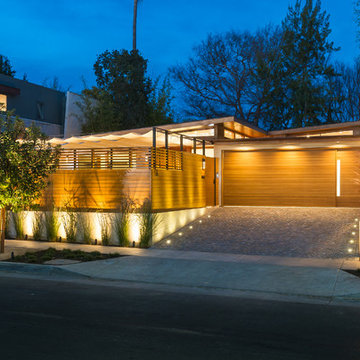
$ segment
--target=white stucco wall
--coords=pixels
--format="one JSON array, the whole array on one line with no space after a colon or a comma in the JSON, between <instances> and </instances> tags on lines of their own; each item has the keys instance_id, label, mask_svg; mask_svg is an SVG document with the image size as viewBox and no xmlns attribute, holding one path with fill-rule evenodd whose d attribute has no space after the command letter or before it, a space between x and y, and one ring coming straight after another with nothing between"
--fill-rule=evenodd
<instances>
[{"instance_id":1,"label":"white stucco wall","mask_svg":"<svg viewBox=\"0 0 360 360\"><path fill-rule=\"evenodd\" d=\"M156 231L153 238L153 243L156 243L189 223L206 214L207 210L212 210L205 208L201 208L197 209L190 209L166 212L158 213L158 223ZM100 216L106 216L110 223L114 217L115 213L109 213L83 212L90 226L91 237L93 240L97 239L98 243L101 243L101 233ZM139 243L140 225L139 216L136 214L130 214L130 221L129 238L131 242ZM24 211L24 234L27 234L30 239L33 234L34 211ZM67 214L63 212L57 212L57 215L60 226L57 236L61 236L64 240L66 237L65 230L63 224L63 218ZM13 238L17 235L10 215L9 220L9 235ZM116 245L117 241L115 231L110 230L111 236L111 244ZM45 232L43 236L45 240ZM81 242L81 238L77 241Z\"/></svg>"},{"instance_id":2,"label":"white stucco wall","mask_svg":"<svg viewBox=\"0 0 360 360\"><path fill-rule=\"evenodd\" d=\"M64 126L64 138L68 138L74 136L81 135L81 126L83 121L83 115L81 109L78 105L78 103L84 103L80 95L72 92L68 91L66 95L65 119Z\"/></svg>"}]
</instances>

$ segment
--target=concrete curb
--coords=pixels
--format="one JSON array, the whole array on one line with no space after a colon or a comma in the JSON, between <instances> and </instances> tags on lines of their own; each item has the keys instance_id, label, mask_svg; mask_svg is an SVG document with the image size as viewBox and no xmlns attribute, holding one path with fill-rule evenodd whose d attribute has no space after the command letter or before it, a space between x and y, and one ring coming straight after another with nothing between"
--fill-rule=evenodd
<instances>
[{"instance_id":1,"label":"concrete curb","mask_svg":"<svg viewBox=\"0 0 360 360\"><path fill-rule=\"evenodd\" d=\"M24 263L2 262L0 264L0 275L2 272L19 273L24 273L36 275L58 276L73 277L77 277L87 279L91 278L90 276L76 272L66 269L50 265L28 264Z\"/></svg>"}]
</instances>

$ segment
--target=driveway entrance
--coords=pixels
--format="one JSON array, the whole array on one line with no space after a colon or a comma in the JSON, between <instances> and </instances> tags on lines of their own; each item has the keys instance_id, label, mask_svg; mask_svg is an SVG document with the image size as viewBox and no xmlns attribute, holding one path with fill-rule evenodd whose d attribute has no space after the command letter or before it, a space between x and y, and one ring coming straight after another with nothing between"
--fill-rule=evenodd
<instances>
[{"instance_id":1,"label":"driveway entrance","mask_svg":"<svg viewBox=\"0 0 360 360\"><path fill-rule=\"evenodd\" d=\"M197 220L153 246L157 248L162 248L210 252L233 253L251 255L327 258L341 258L349 256L354 256L357 251L358 229L353 227L355 218L360 218L360 209L338 208L317 208L303 207L299 208L283 207L225 207L215 209L211 214L210 219L206 216ZM354 239L354 244L349 243L350 239ZM349 249L353 250L349 254Z\"/></svg>"}]
</instances>

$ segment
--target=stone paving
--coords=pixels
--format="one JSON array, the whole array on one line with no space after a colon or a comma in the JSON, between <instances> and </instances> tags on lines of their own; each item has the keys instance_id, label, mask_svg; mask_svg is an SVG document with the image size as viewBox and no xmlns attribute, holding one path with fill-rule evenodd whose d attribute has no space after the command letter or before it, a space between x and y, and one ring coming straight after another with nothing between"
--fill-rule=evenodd
<instances>
[{"instance_id":1,"label":"stone paving","mask_svg":"<svg viewBox=\"0 0 360 360\"><path fill-rule=\"evenodd\" d=\"M207 215L197 220L156 244L153 248L160 248L182 250L229 253L251 255L279 256L307 258L337 258L352 257L357 255L357 244L359 239L358 230L354 228L355 219L360 217L360 209L338 208L310 208L246 207L226 207L214 209L209 218ZM356 243L352 246L349 242L353 238ZM350 247L354 251L351 253L347 252ZM356 235L351 235L354 230Z\"/></svg>"}]
</instances>

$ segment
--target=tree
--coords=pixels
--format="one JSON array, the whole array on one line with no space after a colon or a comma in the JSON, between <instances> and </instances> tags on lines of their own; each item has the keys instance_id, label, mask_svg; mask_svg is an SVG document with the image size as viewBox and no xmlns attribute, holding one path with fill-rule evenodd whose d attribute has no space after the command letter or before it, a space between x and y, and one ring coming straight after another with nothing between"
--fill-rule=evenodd
<instances>
[{"instance_id":1,"label":"tree","mask_svg":"<svg viewBox=\"0 0 360 360\"><path fill-rule=\"evenodd\" d=\"M15 77L14 76L16 72L13 70L9 60L6 56L2 55L0 55L0 74L3 74L11 77Z\"/></svg>"},{"instance_id":2,"label":"tree","mask_svg":"<svg viewBox=\"0 0 360 360\"><path fill-rule=\"evenodd\" d=\"M137 49L137 16L138 4L142 1L140 0L134 0L133 15L133 51L136 51Z\"/></svg>"},{"instance_id":3,"label":"tree","mask_svg":"<svg viewBox=\"0 0 360 360\"><path fill-rule=\"evenodd\" d=\"M186 106L184 110L186 115L196 119L227 116L234 116L241 120L258 125L262 124L264 120L264 113L269 111L265 103L268 98L269 91L275 87L273 81L277 81L277 77L273 73L277 67L281 36L280 28L267 27L254 34L247 32L239 32L231 31L224 34L209 35L207 39L193 49L194 54L185 65L179 65L171 68L170 72L174 80L182 85L182 93Z\"/></svg>"},{"instance_id":4,"label":"tree","mask_svg":"<svg viewBox=\"0 0 360 360\"><path fill-rule=\"evenodd\" d=\"M360 26L360 0L356 0L354 3L355 22L359 28ZM360 39L360 32L358 29L357 36L359 42Z\"/></svg>"},{"instance_id":5,"label":"tree","mask_svg":"<svg viewBox=\"0 0 360 360\"><path fill-rule=\"evenodd\" d=\"M313 0L307 0L302 8L302 0L297 0L294 7L289 7L288 13L282 24L284 34L283 39L281 55L284 69L283 86L286 90L286 96L288 111L288 115L292 127L301 127L305 126L318 125L327 121L327 104L329 101L328 97L331 93L328 88L329 80L336 76L333 66L329 63L329 59L332 53L338 50L328 38L331 32L329 20L329 15L321 11L321 1L317 0L314 6Z\"/></svg>"},{"instance_id":6,"label":"tree","mask_svg":"<svg viewBox=\"0 0 360 360\"><path fill-rule=\"evenodd\" d=\"M111 52L107 51L99 55L94 66L96 78L97 86L83 91L83 104L79 105L84 115L85 119L82 129L84 133L91 133L121 130L147 126L161 125L172 121L172 114L170 110L170 104L171 100L169 84L165 81L161 89L156 88L157 83L153 84L150 78L146 77L147 65L147 61L136 51L129 52L125 50L119 51L115 50Z\"/></svg>"},{"instance_id":7,"label":"tree","mask_svg":"<svg viewBox=\"0 0 360 360\"><path fill-rule=\"evenodd\" d=\"M0 117L0 198L1 220L1 241L0 252L4 252L5 226L5 213L6 209L15 210L28 207L40 196L42 191L47 185L47 179L49 175L55 171L58 163L60 151L59 147L52 147L46 140L46 136L34 125L29 128L25 127L23 122L17 116L15 120L9 112Z\"/></svg>"},{"instance_id":8,"label":"tree","mask_svg":"<svg viewBox=\"0 0 360 360\"><path fill-rule=\"evenodd\" d=\"M332 106L336 108L336 111L332 112L336 115L335 122L348 121L360 121L360 59L357 59L353 66L348 66L342 63L335 63L335 70L338 75L335 79L332 79L331 84L332 97L333 101Z\"/></svg>"},{"instance_id":9,"label":"tree","mask_svg":"<svg viewBox=\"0 0 360 360\"><path fill-rule=\"evenodd\" d=\"M313 125L335 121L337 108L333 106L331 86L337 75L329 61L331 54L337 50L328 39L330 33L329 16L321 10L320 0L314 5L312 0L306 0L303 7L301 1L297 0L294 7L289 7L289 11L281 27L267 27L254 34L247 32L228 32L224 34L211 35L193 50L194 54L185 65L179 65L169 69L173 77L182 87L186 114L194 119L227 116L234 116L239 119L272 130Z\"/></svg>"}]
</instances>

